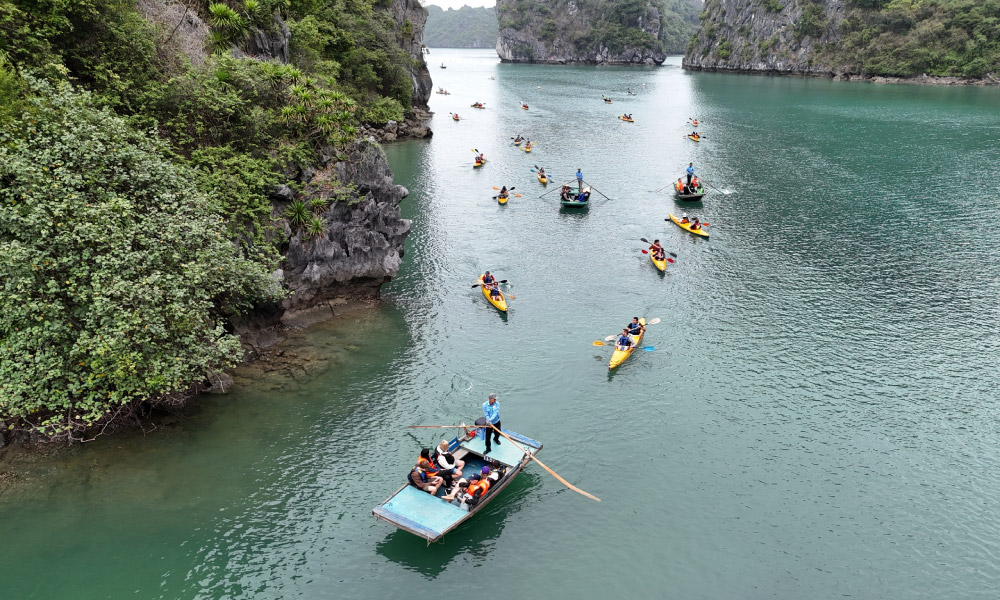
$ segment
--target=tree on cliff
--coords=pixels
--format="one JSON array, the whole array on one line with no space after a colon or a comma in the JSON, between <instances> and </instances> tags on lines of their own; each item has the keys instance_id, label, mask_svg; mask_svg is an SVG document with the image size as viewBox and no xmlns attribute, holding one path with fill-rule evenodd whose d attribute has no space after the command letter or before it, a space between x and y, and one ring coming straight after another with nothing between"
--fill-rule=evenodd
<instances>
[{"instance_id":1,"label":"tree on cliff","mask_svg":"<svg viewBox=\"0 0 1000 600\"><path fill-rule=\"evenodd\" d=\"M95 108L91 94L74 92L67 83L57 89L29 80L38 93L29 100L28 110L0 135L0 332L0 419L55 437L76 435L116 410L127 409L140 400L163 401L211 371L223 369L242 357L238 339L223 330L222 318L278 291L266 267L244 258L226 234L225 221L214 203L191 186L192 173L170 162L168 146L155 137L136 132L108 109Z\"/></svg>"}]
</instances>

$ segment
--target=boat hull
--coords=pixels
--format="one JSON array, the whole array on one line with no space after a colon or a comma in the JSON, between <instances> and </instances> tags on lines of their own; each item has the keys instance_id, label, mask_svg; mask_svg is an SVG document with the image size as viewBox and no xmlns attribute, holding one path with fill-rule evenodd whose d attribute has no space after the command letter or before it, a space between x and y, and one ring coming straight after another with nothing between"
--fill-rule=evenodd
<instances>
[{"instance_id":1,"label":"boat hull","mask_svg":"<svg viewBox=\"0 0 1000 600\"><path fill-rule=\"evenodd\" d=\"M609 362L609 370L612 370L620 366L635 350L641 343L644 333L643 331L637 336L630 336L634 344L626 350L615 349ZM646 322L645 318L640 318L639 323L644 326Z\"/></svg>"},{"instance_id":2,"label":"boat hull","mask_svg":"<svg viewBox=\"0 0 1000 600\"><path fill-rule=\"evenodd\" d=\"M483 275L479 276L480 289L486 298L494 307L503 312L507 312L507 308L508 308L505 296L501 291L498 299L494 299L490 293L490 291L483 283Z\"/></svg>"},{"instance_id":3,"label":"boat hull","mask_svg":"<svg viewBox=\"0 0 1000 600\"><path fill-rule=\"evenodd\" d=\"M661 272L665 272L666 264L666 258L659 260L655 259L651 250L650 253L650 257L651 261L656 268Z\"/></svg>"},{"instance_id":4,"label":"boat hull","mask_svg":"<svg viewBox=\"0 0 1000 600\"><path fill-rule=\"evenodd\" d=\"M548 181L547 177L541 175L537 175L537 178L539 182L543 185L547 185Z\"/></svg>"},{"instance_id":5,"label":"boat hull","mask_svg":"<svg viewBox=\"0 0 1000 600\"><path fill-rule=\"evenodd\" d=\"M684 230L690 233L707 239L710 237L709 234L702 229L697 230L693 230L690 228L690 224L685 224L681 223L679 218L671 214L668 214L668 218L679 227Z\"/></svg>"},{"instance_id":6,"label":"boat hull","mask_svg":"<svg viewBox=\"0 0 1000 600\"><path fill-rule=\"evenodd\" d=\"M506 205L508 201L508 196L497 196L497 200L500 205Z\"/></svg>"}]
</instances>

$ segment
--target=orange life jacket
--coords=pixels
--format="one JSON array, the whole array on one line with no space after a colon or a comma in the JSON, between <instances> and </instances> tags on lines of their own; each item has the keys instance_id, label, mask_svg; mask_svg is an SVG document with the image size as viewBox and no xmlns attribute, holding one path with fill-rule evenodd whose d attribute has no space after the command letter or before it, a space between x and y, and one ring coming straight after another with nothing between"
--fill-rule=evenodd
<instances>
[{"instance_id":1,"label":"orange life jacket","mask_svg":"<svg viewBox=\"0 0 1000 600\"><path fill-rule=\"evenodd\" d=\"M695 175L692 180L692 185L695 189L696 188L699 186L699 181L697 177Z\"/></svg>"},{"instance_id":2,"label":"orange life jacket","mask_svg":"<svg viewBox=\"0 0 1000 600\"><path fill-rule=\"evenodd\" d=\"M467 489L467 493L471 496L475 497L475 493L477 490L481 490L480 497L485 496L490 486L490 482L486 478L482 478L476 482L469 485Z\"/></svg>"},{"instance_id":3,"label":"orange life jacket","mask_svg":"<svg viewBox=\"0 0 1000 600\"><path fill-rule=\"evenodd\" d=\"M422 469L427 475L432 477L437 475L440 471L436 469L434 467L433 461L426 459L422 457L418 457L417 467L414 469ZM421 467L420 463L425 461L428 463L428 467Z\"/></svg>"}]
</instances>

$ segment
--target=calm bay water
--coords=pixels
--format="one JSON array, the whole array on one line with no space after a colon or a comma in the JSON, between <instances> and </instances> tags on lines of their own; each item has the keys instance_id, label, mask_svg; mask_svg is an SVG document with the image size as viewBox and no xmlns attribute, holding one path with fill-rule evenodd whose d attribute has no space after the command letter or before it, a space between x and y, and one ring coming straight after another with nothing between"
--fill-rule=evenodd
<instances>
[{"instance_id":1,"label":"calm bay water","mask_svg":"<svg viewBox=\"0 0 1000 600\"><path fill-rule=\"evenodd\" d=\"M325 598L436 597L487 581L504 597L604 598L624 592L640 598L994 598L1000 586L997 390L1000 386L1000 261L998 148L1000 89L864 85L817 80L684 73L677 58L656 69L500 65L490 51L431 51L434 82L453 94L432 96L434 139L387 146L398 181L411 189L403 214L415 222L400 277L385 288L381 307L312 329L295 343L318 357L305 371L242 382L231 396L205 398L190 418L147 435L111 437L25 468L22 484L0 496L0 596L14 598ZM440 438L404 426L470 421L489 392L500 394L504 426L543 441L542 461L604 502L583 499L533 465L471 522L433 546L372 519L369 510L399 487L419 450ZM615 375L607 373L608 352L590 344L619 330L632 315L663 318L645 337L657 350L634 355ZM572 179L576 168L606 196L584 213L563 212L528 170L542 164L557 182ZM679 207L660 187L677 178L690 160L713 190L702 205ZM470 285L484 268L514 283L511 313L503 318ZM641 252L640 237L657 237L680 258L661 277ZM698 240L662 219L681 210L711 222L712 239ZM490 198L501 184L524 194L501 208ZM702 121L703 143L686 141L688 116ZM520 132L539 144L529 156L509 143ZM491 159L483 169L471 169L474 147ZM614 118L632 112L636 124Z\"/></svg>"}]
</instances>

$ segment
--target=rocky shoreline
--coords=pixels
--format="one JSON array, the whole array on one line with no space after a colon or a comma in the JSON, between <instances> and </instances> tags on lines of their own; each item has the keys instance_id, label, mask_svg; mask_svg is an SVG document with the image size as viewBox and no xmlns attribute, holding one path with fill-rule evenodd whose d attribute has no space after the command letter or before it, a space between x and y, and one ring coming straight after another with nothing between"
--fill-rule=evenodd
<instances>
[{"instance_id":1,"label":"rocky shoreline","mask_svg":"<svg viewBox=\"0 0 1000 600\"><path fill-rule=\"evenodd\" d=\"M697 66L685 64L681 66L686 71L699 72L708 72L767 76L786 76L797 77L826 78L836 81L844 81L863 82L879 84L899 84L941 86L980 86L984 87L1000 85L1000 77L991 74L982 78L969 78L945 76L931 76L924 74L914 77L895 77L877 76L818 70L813 71L795 70L761 69L731 68Z\"/></svg>"},{"instance_id":2,"label":"rocky shoreline","mask_svg":"<svg viewBox=\"0 0 1000 600\"><path fill-rule=\"evenodd\" d=\"M360 126L359 131L361 137L380 142L389 142L407 139L421 139L433 137L433 131L425 124L432 117L433 113L427 110L416 108L405 116L402 122L391 121L381 126Z\"/></svg>"}]
</instances>

